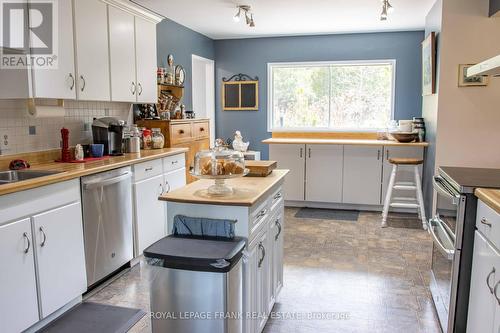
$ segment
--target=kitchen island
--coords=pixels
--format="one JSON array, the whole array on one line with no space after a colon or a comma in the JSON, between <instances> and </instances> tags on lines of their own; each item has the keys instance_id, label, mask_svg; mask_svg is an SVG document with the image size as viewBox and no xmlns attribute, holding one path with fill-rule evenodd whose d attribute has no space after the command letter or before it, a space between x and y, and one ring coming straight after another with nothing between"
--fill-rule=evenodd
<instances>
[{"instance_id":1,"label":"kitchen island","mask_svg":"<svg viewBox=\"0 0 500 333\"><path fill-rule=\"evenodd\" d=\"M234 194L224 197L209 196L206 189L214 182L209 180L199 180L184 187L161 195L159 199L167 202L167 209L168 231L172 231L172 221L176 215L217 219L225 219L236 220L235 227L235 235L247 238L246 257L243 264L243 314L245 332L260 333L266 324L267 317L272 309L283 285L283 242L284 216L283 183L289 170L275 170L266 177L244 177L227 180L227 184L233 188Z\"/></svg>"}]
</instances>

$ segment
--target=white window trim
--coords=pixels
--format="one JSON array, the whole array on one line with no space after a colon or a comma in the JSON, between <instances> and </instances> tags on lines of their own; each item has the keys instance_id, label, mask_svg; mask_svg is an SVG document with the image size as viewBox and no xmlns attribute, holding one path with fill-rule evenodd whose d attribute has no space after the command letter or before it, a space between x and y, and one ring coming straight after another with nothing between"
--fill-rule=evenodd
<instances>
[{"instance_id":1,"label":"white window trim","mask_svg":"<svg viewBox=\"0 0 500 333\"><path fill-rule=\"evenodd\" d=\"M380 128L368 129L363 129L355 128L351 129L347 128L343 129L336 129L328 127L311 127L289 128L273 128L273 111L272 113L273 98L272 69L277 68L304 67L314 67L322 65L328 65L349 64L358 65L381 64L391 64L393 68L392 87L391 92L392 96L391 101L391 120L394 120L395 99L396 79L396 59L378 59L374 60L363 60L341 61L327 61L305 62L277 62L267 63L267 131L270 132L375 132L381 130Z\"/></svg>"}]
</instances>

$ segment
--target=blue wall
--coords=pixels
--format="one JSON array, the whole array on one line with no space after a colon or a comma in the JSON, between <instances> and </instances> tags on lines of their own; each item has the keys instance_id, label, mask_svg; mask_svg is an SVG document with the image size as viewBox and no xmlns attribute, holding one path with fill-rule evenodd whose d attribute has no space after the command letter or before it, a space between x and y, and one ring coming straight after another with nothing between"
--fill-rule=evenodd
<instances>
[{"instance_id":1,"label":"blue wall","mask_svg":"<svg viewBox=\"0 0 500 333\"><path fill-rule=\"evenodd\" d=\"M169 19L165 19L157 25L157 59L159 67L166 67L166 60L169 53L173 54L175 66L179 64L183 66L186 72L185 91L182 103L186 105L187 110L192 110L192 89L191 78L192 56L193 54L210 59L215 59L214 41L207 37Z\"/></svg>"},{"instance_id":2,"label":"blue wall","mask_svg":"<svg viewBox=\"0 0 500 333\"><path fill-rule=\"evenodd\" d=\"M403 32L309 36L282 37L247 39L215 40L216 78L216 137L232 137L235 130L241 130L245 140L251 140L250 149L261 150L263 159L268 159L268 147L260 142L272 135L267 130L267 62L315 61L357 60L396 59L396 86L395 119L410 119L414 116L421 116L421 50L420 45L425 36L422 30L417 32ZM259 77L259 111L221 111L221 83L223 77L229 77L237 72Z\"/></svg>"},{"instance_id":3,"label":"blue wall","mask_svg":"<svg viewBox=\"0 0 500 333\"><path fill-rule=\"evenodd\" d=\"M500 0L490 0L490 16L495 14L500 11Z\"/></svg>"}]
</instances>

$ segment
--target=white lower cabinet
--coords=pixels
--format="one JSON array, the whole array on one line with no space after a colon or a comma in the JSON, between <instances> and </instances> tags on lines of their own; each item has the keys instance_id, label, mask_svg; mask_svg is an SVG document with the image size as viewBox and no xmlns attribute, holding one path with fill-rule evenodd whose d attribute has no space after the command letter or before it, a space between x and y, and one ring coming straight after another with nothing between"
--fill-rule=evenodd
<instances>
[{"instance_id":1,"label":"white lower cabinet","mask_svg":"<svg viewBox=\"0 0 500 333\"><path fill-rule=\"evenodd\" d=\"M40 290L40 302L42 318L46 317L76 297L84 293L87 286L86 280L85 259L81 208L81 204L78 202L67 205L33 216L34 237L38 267L38 274Z\"/></svg>"},{"instance_id":2,"label":"white lower cabinet","mask_svg":"<svg viewBox=\"0 0 500 333\"><path fill-rule=\"evenodd\" d=\"M271 261L272 277L272 289L271 287L272 294L272 298L276 301L281 290L283 286L283 269L284 261L283 263L284 251L284 218L283 208L281 207L277 215L271 220L270 225L270 231L272 247L273 248Z\"/></svg>"},{"instance_id":3,"label":"white lower cabinet","mask_svg":"<svg viewBox=\"0 0 500 333\"><path fill-rule=\"evenodd\" d=\"M382 155L382 146L365 146L346 145L344 148L343 188L343 203L352 204L379 205L381 201L381 183L382 165L381 161Z\"/></svg>"},{"instance_id":4,"label":"white lower cabinet","mask_svg":"<svg viewBox=\"0 0 500 333\"><path fill-rule=\"evenodd\" d=\"M306 145L306 165L305 188L305 201L311 201L337 203L342 202L342 186L343 154L344 147L341 145Z\"/></svg>"},{"instance_id":5,"label":"white lower cabinet","mask_svg":"<svg viewBox=\"0 0 500 333\"><path fill-rule=\"evenodd\" d=\"M166 219L165 208L164 202L158 200L158 198L163 192L163 183L164 181L163 174L138 182L134 184L135 218L135 240L136 238L135 255L137 256L141 255L144 249L166 235L166 227L165 223Z\"/></svg>"},{"instance_id":6,"label":"white lower cabinet","mask_svg":"<svg viewBox=\"0 0 500 333\"><path fill-rule=\"evenodd\" d=\"M169 192L182 187L186 185L186 171L185 166L181 168L164 174L164 191L168 193Z\"/></svg>"},{"instance_id":7,"label":"white lower cabinet","mask_svg":"<svg viewBox=\"0 0 500 333\"><path fill-rule=\"evenodd\" d=\"M500 317L495 319L495 313L500 307L494 295L494 288L496 283L500 278L500 255L487 241L480 233L475 231L473 262L470 288L470 292L467 325L467 332L472 332L495 333L498 331L494 327L495 320L500 321ZM497 290L498 294L500 298L500 290Z\"/></svg>"},{"instance_id":8,"label":"white lower cabinet","mask_svg":"<svg viewBox=\"0 0 500 333\"><path fill-rule=\"evenodd\" d=\"M269 152L270 160L274 160L278 162L278 168L283 169L289 169L290 171L286 178L284 186L285 199L292 201L304 201L305 167L305 144L274 144L269 146Z\"/></svg>"},{"instance_id":9,"label":"white lower cabinet","mask_svg":"<svg viewBox=\"0 0 500 333\"><path fill-rule=\"evenodd\" d=\"M0 275L0 315L1 331L7 333L19 332L24 330L34 324L39 320L35 271L34 262L34 250L32 242L31 227L31 222L29 218L24 219L0 226L0 264L2 268L2 272Z\"/></svg>"}]
</instances>

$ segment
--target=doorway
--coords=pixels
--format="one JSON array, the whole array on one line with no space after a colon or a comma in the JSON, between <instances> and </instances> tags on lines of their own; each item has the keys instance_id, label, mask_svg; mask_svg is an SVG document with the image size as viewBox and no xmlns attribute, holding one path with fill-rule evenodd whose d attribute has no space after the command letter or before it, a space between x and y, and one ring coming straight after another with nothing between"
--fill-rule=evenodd
<instances>
[{"instance_id":1,"label":"doorway","mask_svg":"<svg viewBox=\"0 0 500 333\"><path fill-rule=\"evenodd\" d=\"M196 114L196 118L206 118L210 119L210 144L212 148L215 140L215 71L214 60L209 59L195 55L192 55L192 101L193 109Z\"/></svg>"}]
</instances>

